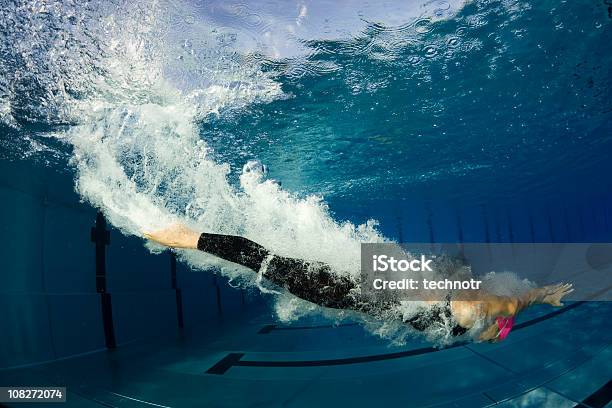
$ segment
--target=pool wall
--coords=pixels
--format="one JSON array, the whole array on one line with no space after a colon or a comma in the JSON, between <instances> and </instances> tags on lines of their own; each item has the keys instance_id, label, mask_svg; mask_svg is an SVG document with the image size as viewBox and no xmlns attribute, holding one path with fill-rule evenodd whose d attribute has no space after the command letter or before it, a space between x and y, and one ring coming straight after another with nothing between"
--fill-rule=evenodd
<instances>
[{"instance_id":1,"label":"pool wall","mask_svg":"<svg viewBox=\"0 0 612 408\"><path fill-rule=\"evenodd\" d=\"M0 292L0 333L9 334L0 337L0 369L40 363L105 349L138 340L180 336L180 323L187 330L214 330L215 326L247 312L271 313L267 305L269 300L255 293L229 287L225 278L211 271L193 272L179 262L174 266L169 252L151 256L138 238L125 236L108 225L110 243L105 245L106 275L96 278L96 245L92 238L92 227L96 225L97 211L78 199L73 189L72 176L67 173L58 173L43 165L19 161L3 161L0 166L0 194L3 210L0 215L4 245L0 246L2 288ZM349 202L330 199L330 207L338 218L362 222L369 217L379 219L382 233L401 242L583 242L610 241L612 232L611 194L599 194L595 197L572 202L542 203L506 206L495 205L465 206L416 199L402 204L381 200L356 208ZM111 334L108 327L109 305L112 316ZM176 267L176 281L172 278Z\"/></svg>"},{"instance_id":2,"label":"pool wall","mask_svg":"<svg viewBox=\"0 0 612 408\"><path fill-rule=\"evenodd\" d=\"M0 334L0 369L40 363L105 349L108 341L104 327L102 294L98 287L101 278L105 280L105 293L110 295L114 344L121 345L140 339L176 337L179 332L179 307L182 311L183 326L188 330L205 329L264 304L262 298L230 287L226 279L212 272L193 272L180 263L176 263L176 290L173 286L171 254L152 255L144 248L140 239L125 236L109 226L110 244L106 246L106 277L96 278L96 246L90 233L96 222L97 210L81 202L74 192L70 175L56 173L43 166L34 166L30 163L3 161L0 166L0 197L3 209L0 213L3 243L0 247L2 288L0 292Z\"/></svg>"}]
</instances>

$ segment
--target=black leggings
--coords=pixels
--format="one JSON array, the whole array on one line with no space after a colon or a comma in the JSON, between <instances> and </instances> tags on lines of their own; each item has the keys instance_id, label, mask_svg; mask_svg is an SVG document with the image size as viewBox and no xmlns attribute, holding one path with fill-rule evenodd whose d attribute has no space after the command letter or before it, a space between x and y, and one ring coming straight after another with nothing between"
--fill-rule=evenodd
<instances>
[{"instance_id":1,"label":"black leggings","mask_svg":"<svg viewBox=\"0 0 612 408\"><path fill-rule=\"evenodd\" d=\"M359 298L358 282L348 277L334 274L328 264L317 262L309 262L301 260L273 255L261 245L242 237L236 236L202 233L198 242L198 249L234 263L242 265L257 272L263 267L265 268L263 276L272 283L284 288L295 296L322 306L332 308L361 310ZM267 268L263 263L267 260Z\"/></svg>"},{"instance_id":2,"label":"black leggings","mask_svg":"<svg viewBox=\"0 0 612 408\"><path fill-rule=\"evenodd\" d=\"M257 272L263 268L263 277L300 298L325 307L340 309L348 309L367 313L375 316L398 319L402 318L396 307L399 303L397 299L382 297L366 297L361 294L358 280L333 273L329 265L319 262L312 262L273 255L261 245L242 237L206 233L202 233L198 242L198 249L234 263L240 264ZM443 323L444 317L451 319L450 298L447 299L446 303L429 308L405 321L419 331L424 331L432 324ZM465 333L468 329L455 325L450 332L455 336Z\"/></svg>"}]
</instances>

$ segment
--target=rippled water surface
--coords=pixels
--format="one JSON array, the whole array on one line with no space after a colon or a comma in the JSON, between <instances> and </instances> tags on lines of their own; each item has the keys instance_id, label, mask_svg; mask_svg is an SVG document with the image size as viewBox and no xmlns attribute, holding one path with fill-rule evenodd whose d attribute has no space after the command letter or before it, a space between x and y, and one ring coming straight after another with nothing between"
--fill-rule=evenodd
<instances>
[{"instance_id":1,"label":"rippled water surface","mask_svg":"<svg viewBox=\"0 0 612 408\"><path fill-rule=\"evenodd\" d=\"M215 161L229 164L236 174L247 159L257 158L269 165L272 175L293 191L354 198L383 194L404 197L422 189L479 199L519 192L563 191L570 182L588 183L587 175L609 168L611 100L611 20L606 2L444 1L416 2L217 2L35 2L4 0L0 22L2 35L1 117L19 139L8 142L14 150L24 137L33 142L20 148L22 153L41 148L26 128L81 122L83 115L114 102L155 103L185 95L194 109L200 136L214 151ZM54 144L42 135L44 145Z\"/></svg>"},{"instance_id":2,"label":"rippled water surface","mask_svg":"<svg viewBox=\"0 0 612 408\"><path fill-rule=\"evenodd\" d=\"M422 188L450 194L484 197L521 193L565 191L568 183L588 182L588 175L609 168L611 101L610 86L610 23L605 4L578 2L468 2L462 9L440 2L436 11L426 17L414 17L399 25L369 20L358 34L348 38L305 42L308 63L299 68L294 65L300 58L270 66L271 71L281 68L284 91L293 97L255 108L233 121L207 123L203 133L225 158L259 156L272 165L273 174L293 188L356 197L382 191L405 196ZM235 142L229 150L225 144L228 133Z\"/></svg>"}]
</instances>

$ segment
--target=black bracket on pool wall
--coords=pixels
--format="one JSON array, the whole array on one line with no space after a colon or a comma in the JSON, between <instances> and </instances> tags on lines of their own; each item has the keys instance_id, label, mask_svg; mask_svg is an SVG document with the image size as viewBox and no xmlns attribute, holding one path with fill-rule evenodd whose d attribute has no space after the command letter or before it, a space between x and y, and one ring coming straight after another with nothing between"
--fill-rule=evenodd
<instances>
[{"instance_id":1,"label":"black bracket on pool wall","mask_svg":"<svg viewBox=\"0 0 612 408\"><path fill-rule=\"evenodd\" d=\"M97 212L95 227L91 227L91 234L90 238L93 243L95 243L96 275L96 288L98 293L102 293L106 292L106 272L105 253L106 246L110 244L110 233L106 228L106 222L104 217L101 212Z\"/></svg>"},{"instance_id":2,"label":"black bracket on pool wall","mask_svg":"<svg viewBox=\"0 0 612 408\"><path fill-rule=\"evenodd\" d=\"M171 281L172 287L175 291L176 298L177 318L178 327L181 329L184 327L183 313L182 302L182 293L180 288L178 288L177 281L177 275L176 256L172 251L170 254Z\"/></svg>"},{"instance_id":3,"label":"black bracket on pool wall","mask_svg":"<svg viewBox=\"0 0 612 408\"><path fill-rule=\"evenodd\" d=\"M95 245L95 254L96 262L95 266L96 282L96 290L101 296L101 301L102 317L105 336L105 343L107 348L112 349L116 348L116 344L112 313L112 301L110 293L107 293L106 280L106 264L105 260L106 254L106 246L110 244L110 232L106 228L106 222L102 212L97 212L95 227L91 227L91 240Z\"/></svg>"},{"instance_id":4,"label":"black bracket on pool wall","mask_svg":"<svg viewBox=\"0 0 612 408\"><path fill-rule=\"evenodd\" d=\"M216 299L218 315L221 316L223 315L222 303L221 298L221 293L217 275L216 271L213 275L213 284L215 288L216 294Z\"/></svg>"}]
</instances>

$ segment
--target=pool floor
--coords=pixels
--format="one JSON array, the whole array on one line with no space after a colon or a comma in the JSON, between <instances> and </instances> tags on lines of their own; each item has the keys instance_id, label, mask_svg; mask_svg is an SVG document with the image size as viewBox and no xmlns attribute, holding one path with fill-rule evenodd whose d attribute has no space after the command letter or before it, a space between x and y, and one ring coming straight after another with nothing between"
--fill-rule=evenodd
<instances>
[{"instance_id":1,"label":"pool floor","mask_svg":"<svg viewBox=\"0 0 612 408\"><path fill-rule=\"evenodd\" d=\"M67 387L67 407L247 407L376 406L389 403L407 407L482 407L486 406L515 407L611 407L612 389L612 332L609 328L612 306L607 302L569 303L561 309L539 306L521 315L517 325L506 341L496 344L461 344L441 351L418 339L400 347L389 346L388 342L368 334L360 325L352 324L333 326L328 323L286 326L258 317L210 328L210 332L185 334L173 341L128 344L113 351L105 351L28 368L0 372L0 383L15 385L54 385ZM21 408L25 404L7 405Z\"/></svg>"}]
</instances>

